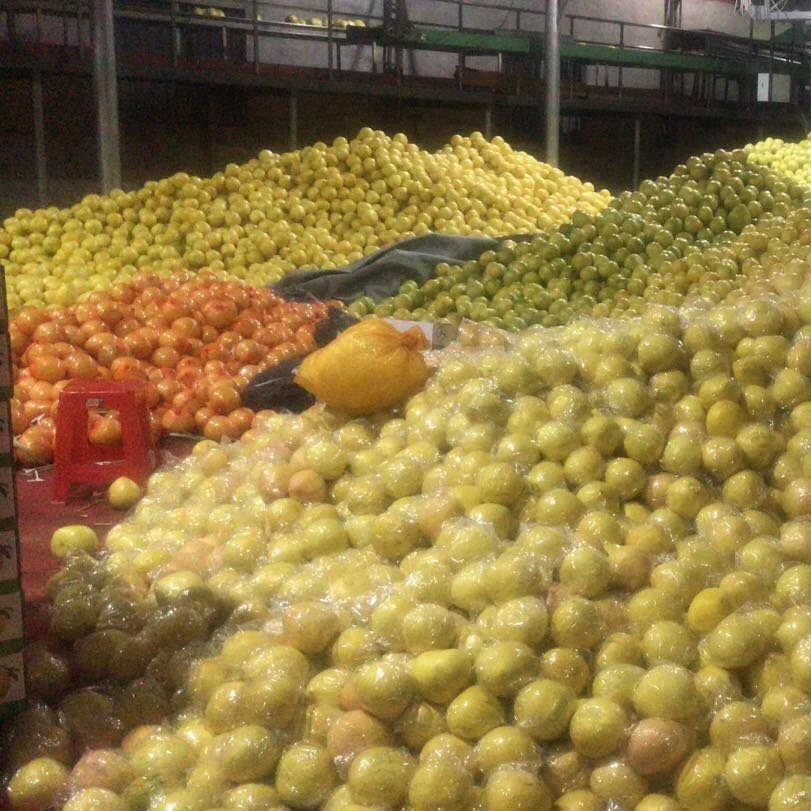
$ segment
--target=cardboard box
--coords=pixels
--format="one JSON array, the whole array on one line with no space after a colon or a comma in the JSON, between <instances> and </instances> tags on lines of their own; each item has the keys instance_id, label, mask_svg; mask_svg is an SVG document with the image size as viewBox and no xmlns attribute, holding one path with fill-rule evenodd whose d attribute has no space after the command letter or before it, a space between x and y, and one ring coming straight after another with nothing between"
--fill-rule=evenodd
<instances>
[{"instance_id":1,"label":"cardboard box","mask_svg":"<svg viewBox=\"0 0 811 811\"><path fill-rule=\"evenodd\" d=\"M9 589L15 589L7 593L0 593L0 650L18 647L17 643L21 641L23 636L22 601L22 597L15 581L10 581Z\"/></svg>"},{"instance_id":2,"label":"cardboard box","mask_svg":"<svg viewBox=\"0 0 811 811\"><path fill-rule=\"evenodd\" d=\"M13 384L11 362L11 354L6 322L0 323L0 399L7 400L11 398L13 391Z\"/></svg>"},{"instance_id":3,"label":"cardboard box","mask_svg":"<svg viewBox=\"0 0 811 811\"><path fill-rule=\"evenodd\" d=\"M15 530L0 531L0 587L6 582L18 580L19 565L17 537Z\"/></svg>"},{"instance_id":4,"label":"cardboard box","mask_svg":"<svg viewBox=\"0 0 811 811\"><path fill-rule=\"evenodd\" d=\"M22 651L6 655L0 654L0 720L22 710L25 702L25 689Z\"/></svg>"},{"instance_id":5,"label":"cardboard box","mask_svg":"<svg viewBox=\"0 0 811 811\"><path fill-rule=\"evenodd\" d=\"M9 525L16 528L16 521L17 517L13 469L9 466L0 466L0 526L4 529L10 528Z\"/></svg>"}]
</instances>

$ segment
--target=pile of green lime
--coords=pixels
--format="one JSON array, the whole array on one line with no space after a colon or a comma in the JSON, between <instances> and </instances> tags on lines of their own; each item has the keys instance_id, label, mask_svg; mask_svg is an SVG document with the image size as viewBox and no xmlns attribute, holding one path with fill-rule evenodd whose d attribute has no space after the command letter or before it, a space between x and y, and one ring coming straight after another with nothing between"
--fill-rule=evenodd
<instances>
[{"instance_id":1,"label":"pile of green lime","mask_svg":"<svg viewBox=\"0 0 811 811\"><path fill-rule=\"evenodd\" d=\"M751 240L732 250L743 230L767 216L783 218L811 200L811 191L768 168L748 163L745 150L721 151L691 158L668 178L644 181L636 191L624 191L598 216L577 212L567 223L525 242L506 239L497 250L487 250L477 259L459 265L439 264L434 277L422 284L407 280L396 295L377 303L366 296L350 305L355 314L422 320L471 320L517 331L532 325L557 326L579 315L607 316L639 313L648 302L678 305L687 297L708 294L717 300L734 288L744 260L760 246Z\"/></svg>"}]
</instances>

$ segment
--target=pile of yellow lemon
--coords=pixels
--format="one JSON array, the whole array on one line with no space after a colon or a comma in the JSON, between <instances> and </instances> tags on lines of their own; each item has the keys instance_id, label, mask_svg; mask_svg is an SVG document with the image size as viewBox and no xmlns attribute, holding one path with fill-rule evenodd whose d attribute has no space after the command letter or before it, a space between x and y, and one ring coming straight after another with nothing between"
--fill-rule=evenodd
<instances>
[{"instance_id":1,"label":"pile of yellow lemon","mask_svg":"<svg viewBox=\"0 0 811 811\"><path fill-rule=\"evenodd\" d=\"M68 305L89 292L129 280L144 271L167 275L183 269L210 269L218 275L256 284L274 283L291 270L304 267L337 268L381 247L425 231L496 235L542 230L568 219L577 210L595 214L606 206L610 195L510 147L500 136L488 141L481 133L453 137L448 145L433 153L419 149L400 133L391 137L364 127L352 141L342 138L281 155L265 150L243 165L231 164L209 179L179 173L129 192L116 190L105 196L92 194L68 209L19 210L0 228L0 261L4 262L10 310L25 306Z\"/></svg>"}]
</instances>

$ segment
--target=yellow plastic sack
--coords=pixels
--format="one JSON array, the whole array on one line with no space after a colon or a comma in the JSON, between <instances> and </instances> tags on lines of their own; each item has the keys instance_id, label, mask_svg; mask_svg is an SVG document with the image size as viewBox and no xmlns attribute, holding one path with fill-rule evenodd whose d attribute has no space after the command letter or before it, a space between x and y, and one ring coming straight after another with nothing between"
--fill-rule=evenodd
<instances>
[{"instance_id":1,"label":"yellow plastic sack","mask_svg":"<svg viewBox=\"0 0 811 811\"><path fill-rule=\"evenodd\" d=\"M397 405L419 389L428 377L429 371L421 352L430 344L417 326L403 333L384 320L368 319L352 326L327 345L306 357L296 372L295 382L326 404L351 416L360 416Z\"/></svg>"}]
</instances>

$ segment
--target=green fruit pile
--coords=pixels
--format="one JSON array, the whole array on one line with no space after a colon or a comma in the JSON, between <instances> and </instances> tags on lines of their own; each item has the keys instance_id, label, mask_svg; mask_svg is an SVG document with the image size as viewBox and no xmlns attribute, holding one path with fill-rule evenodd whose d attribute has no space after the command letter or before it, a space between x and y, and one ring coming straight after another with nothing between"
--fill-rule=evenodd
<instances>
[{"instance_id":1,"label":"green fruit pile","mask_svg":"<svg viewBox=\"0 0 811 811\"><path fill-rule=\"evenodd\" d=\"M483 346L448 350L427 385L395 416L346 421L318 406L299 416L267 414L236 444L201 443L185 464L155 474L130 519L109 531L101 560L76 555L52 584L52 642L28 652L31 691L49 702L25 712L7 732L11 800L18 808L195 809L541 809L798 809L808 805L811 790L811 280L792 266L771 279L772 293L688 314L652 305L638 319L577 321L557 330L533 329L517 335L482 333Z\"/></svg>"},{"instance_id":2,"label":"green fruit pile","mask_svg":"<svg viewBox=\"0 0 811 811\"><path fill-rule=\"evenodd\" d=\"M556 326L582 315L597 316L639 314L649 302L678 306L689 297L721 298L740 282L742 263L760 244L738 243L738 237L747 227L766 219L781 221L795 209L811 201L811 192L775 171L748 163L745 151L723 151L692 158L667 178L643 182L637 191L622 192L600 215L576 213L569 222L526 242L505 241L499 248L458 266L439 264L435 277L420 285L410 280L403 284L398 294L377 304L365 297L350 307L356 313L417 320L468 319L512 330L521 330L531 325Z\"/></svg>"},{"instance_id":3,"label":"green fruit pile","mask_svg":"<svg viewBox=\"0 0 811 811\"><path fill-rule=\"evenodd\" d=\"M295 152L276 154L266 150L243 165L231 164L209 179L179 173L132 191L115 190L106 196L91 194L68 209L18 210L0 229L0 261L4 265L9 308L63 306L146 272L164 276L181 271L211 270L218 276L258 286L276 282L288 271L304 267L329 269L343 266L380 247L431 230L447 233L501 235L546 229L567 219L577 210L595 213L604 208L610 195L510 147L500 136L488 141L479 133L453 137L448 145L433 153L421 150L400 133L391 137L364 127L354 139L338 138L329 146L322 142Z\"/></svg>"}]
</instances>

